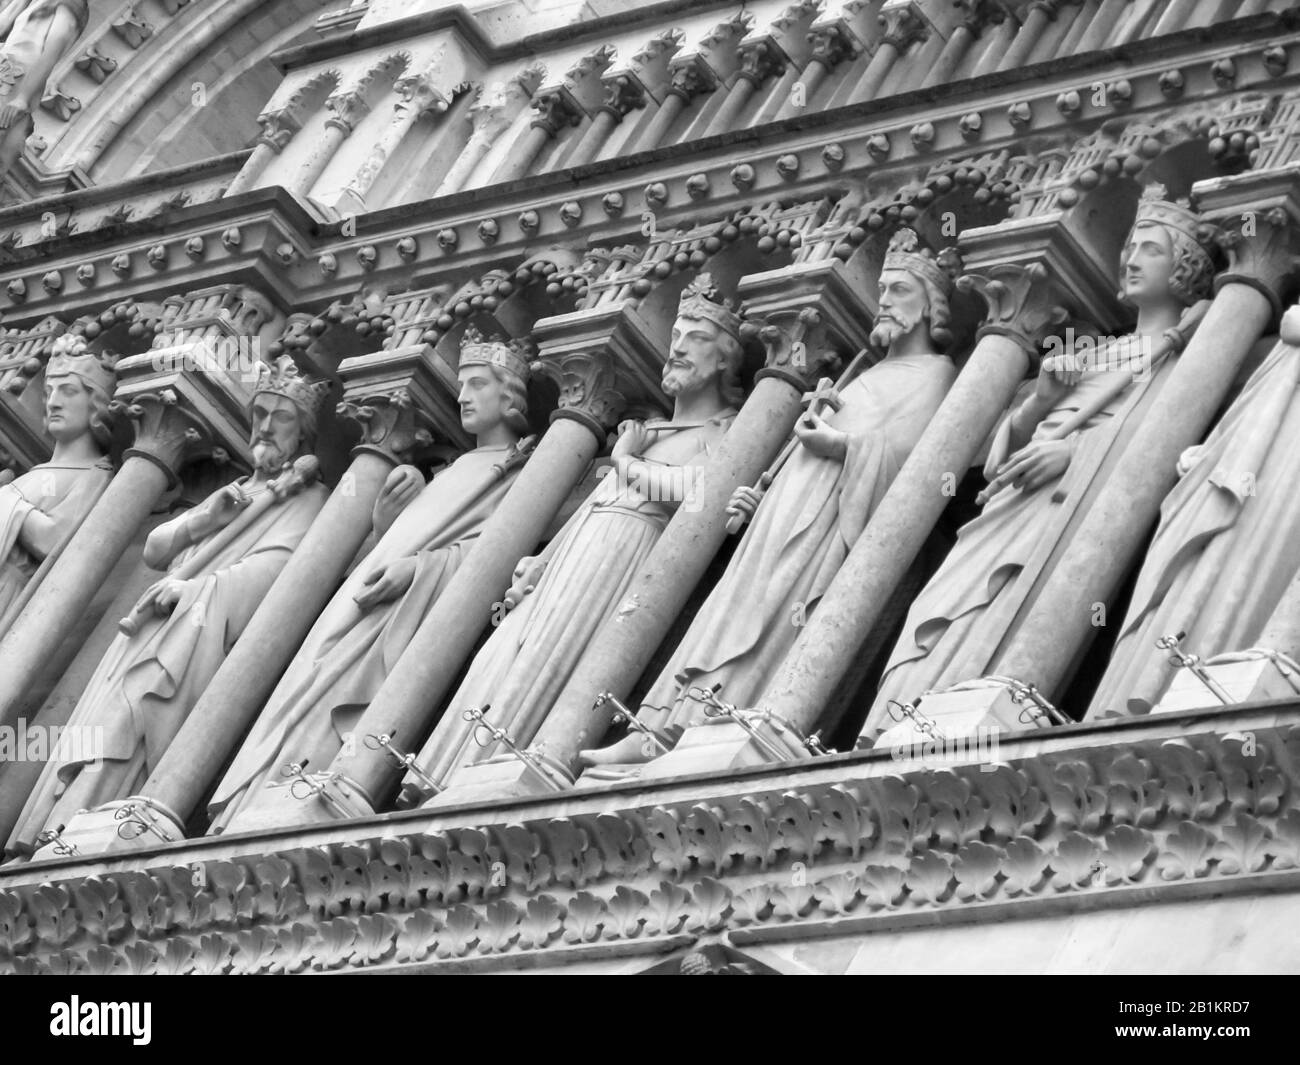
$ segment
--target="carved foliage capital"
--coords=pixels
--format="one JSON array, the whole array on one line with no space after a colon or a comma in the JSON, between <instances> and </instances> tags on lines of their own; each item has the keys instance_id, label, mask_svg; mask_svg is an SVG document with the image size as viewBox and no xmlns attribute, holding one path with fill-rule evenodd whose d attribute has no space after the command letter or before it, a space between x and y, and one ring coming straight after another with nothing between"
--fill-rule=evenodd
<instances>
[{"instance_id":1,"label":"carved foliage capital","mask_svg":"<svg viewBox=\"0 0 1300 1065\"><path fill-rule=\"evenodd\" d=\"M879 16L879 22L882 29L881 43L892 47L900 54L905 53L912 45L928 38L930 31L929 24L912 4L884 10Z\"/></svg>"},{"instance_id":2,"label":"carved foliage capital","mask_svg":"<svg viewBox=\"0 0 1300 1065\"><path fill-rule=\"evenodd\" d=\"M326 101L326 107L331 113L331 117L325 121L327 126L341 130L345 135L350 134L361 121L370 112L370 105L361 92L356 89L330 96Z\"/></svg>"},{"instance_id":3,"label":"carved foliage capital","mask_svg":"<svg viewBox=\"0 0 1300 1065\"><path fill-rule=\"evenodd\" d=\"M1032 356L1052 328L1064 322L1069 316L1048 269L1039 262L1026 265L1008 264L991 266L981 273L969 273L957 279L959 290L978 293L988 310L980 334L992 333L1011 337Z\"/></svg>"},{"instance_id":4,"label":"carved foliage capital","mask_svg":"<svg viewBox=\"0 0 1300 1065\"><path fill-rule=\"evenodd\" d=\"M807 35L811 48L810 59L818 62L829 71L842 62L857 56L859 50L857 42L842 23L836 22L816 27Z\"/></svg>"},{"instance_id":5,"label":"carved foliage capital","mask_svg":"<svg viewBox=\"0 0 1300 1065\"><path fill-rule=\"evenodd\" d=\"M134 442L127 455L140 455L159 465L173 477L188 460L212 451L214 447L213 434L200 418L186 409L171 389L136 394L127 401L115 401L110 406L110 413L130 419L134 430Z\"/></svg>"},{"instance_id":6,"label":"carved foliage capital","mask_svg":"<svg viewBox=\"0 0 1300 1065\"><path fill-rule=\"evenodd\" d=\"M533 370L553 380L559 388L558 414L562 411L592 425L610 429L614 427L626 406L626 398L617 386L613 358L606 352L581 349L548 355L533 364Z\"/></svg>"},{"instance_id":7,"label":"carved foliage capital","mask_svg":"<svg viewBox=\"0 0 1300 1065\"><path fill-rule=\"evenodd\" d=\"M645 107L646 95L644 88L638 79L629 75L619 75L605 80L602 110L608 112L619 122L626 117L630 112Z\"/></svg>"},{"instance_id":8,"label":"carved foliage capital","mask_svg":"<svg viewBox=\"0 0 1300 1065\"><path fill-rule=\"evenodd\" d=\"M557 88L539 94L531 103L535 113L531 123L534 128L542 128L553 138L564 126L577 126L581 121L584 114L568 90Z\"/></svg>"},{"instance_id":9,"label":"carved foliage capital","mask_svg":"<svg viewBox=\"0 0 1300 1065\"><path fill-rule=\"evenodd\" d=\"M760 86L771 77L782 75L787 67L786 57L774 44L766 40L757 40L741 46L741 67L738 76L749 81L756 87Z\"/></svg>"},{"instance_id":10,"label":"carved foliage capital","mask_svg":"<svg viewBox=\"0 0 1300 1065\"><path fill-rule=\"evenodd\" d=\"M426 419L418 409L407 389L397 388L368 395L349 398L338 405L337 412L340 417L356 425L361 433L360 447L380 452L396 464L410 460L414 452L433 443L433 436L424 425Z\"/></svg>"}]
</instances>

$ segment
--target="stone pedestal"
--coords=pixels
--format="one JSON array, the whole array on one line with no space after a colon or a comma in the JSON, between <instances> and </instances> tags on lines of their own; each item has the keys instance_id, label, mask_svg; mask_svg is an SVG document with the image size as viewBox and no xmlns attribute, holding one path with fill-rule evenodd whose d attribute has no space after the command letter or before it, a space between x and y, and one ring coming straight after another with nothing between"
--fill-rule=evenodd
<instances>
[{"instance_id":1,"label":"stone pedestal","mask_svg":"<svg viewBox=\"0 0 1300 1065\"><path fill-rule=\"evenodd\" d=\"M34 861L66 857L145 849L184 839L180 820L174 812L147 798L133 796L123 800L111 802L92 810L83 810L75 814L55 839L43 845L33 856Z\"/></svg>"},{"instance_id":2,"label":"stone pedestal","mask_svg":"<svg viewBox=\"0 0 1300 1065\"><path fill-rule=\"evenodd\" d=\"M745 728L731 720L719 718L688 728L671 752L644 765L639 775L640 779L658 779L698 773L719 773L751 766L771 764L777 760L773 752L765 749ZM812 757L811 753L787 730L775 726L771 721L753 718L750 725L787 761Z\"/></svg>"},{"instance_id":3,"label":"stone pedestal","mask_svg":"<svg viewBox=\"0 0 1300 1065\"><path fill-rule=\"evenodd\" d=\"M1208 660L1203 667L1215 683L1231 697L1232 704L1295 698L1300 694L1300 673L1291 666L1260 649L1216 656ZM1222 706L1223 702L1205 682L1185 667L1175 675L1161 701L1152 709L1152 713L1165 713Z\"/></svg>"}]
</instances>

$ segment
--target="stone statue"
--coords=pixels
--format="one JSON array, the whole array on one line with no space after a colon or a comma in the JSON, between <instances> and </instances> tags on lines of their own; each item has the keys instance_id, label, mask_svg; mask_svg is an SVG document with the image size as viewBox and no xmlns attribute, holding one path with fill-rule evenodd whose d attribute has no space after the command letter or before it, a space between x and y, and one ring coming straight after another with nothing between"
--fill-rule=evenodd
<instances>
[{"instance_id":1,"label":"stone statue","mask_svg":"<svg viewBox=\"0 0 1300 1065\"><path fill-rule=\"evenodd\" d=\"M313 768L327 767L478 537L486 520L503 500L520 466L520 440L527 431L527 349L522 343L486 338L471 329L462 342L459 366L461 425L476 438L476 446L436 475L426 487L414 467L400 466L391 473L375 505L373 519L377 543L350 574L314 626L265 707L210 803L218 831L260 800L267 784L280 783L283 763L307 759Z\"/></svg>"},{"instance_id":2,"label":"stone statue","mask_svg":"<svg viewBox=\"0 0 1300 1065\"><path fill-rule=\"evenodd\" d=\"M34 128L33 112L41 100L54 67L67 54L86 27L89 17L88 0L11 0L0 12L0 34L4 39L0 47L0 174L7 172L22 152L27 138Z\"/></svg>"},{"instance_id":3,"label":"stone statue","mask_svg":"<svg viewBox=\"0 0 1300 1065\"><path fill-rule=\"evenodd\" d=\"M811 411L795 425L799 445L765 491L745 486L737 490L728 509L754 519L728 566L643 703L639 719L671 743L679 731L701 720L701 707L688 696L689 688L721 684L720 697L738 706L753 706L793 645L805 618L810 615L955 378L953 361L934 349L951 339L946 329L952 278L931 256L917 250L916 234L902 229L891 241L879 280L879 308L870 341L887 355L848 384L838 398L843 407L825 417ZM581 760L588 765L643 762L654 751L643 735L632 731L627 738L603 750L582 752Z\"/></svg>"},{"instance_id":4,"label":"stone statue","mask_svg":"<svg viewBox=\"0 0 1300 1065\"><path fill-rule=\"evenodd\" d=\"M54 442L52 457L11 482L0 487L0 635L4 632L21 605L25 590L43 562L66 543L107 486L112 471L106 455L112 437L105 417L115 385L114 371L97 357L84 352L84 341L63 342L58 340L45 370L45 429Z\"/></svg>"},{"instance_id":5,"label":"stone statue","mask_svg":"<svg viewBox=\"0 0 1300 1065\"><path fill-rule=\"evenodd\" d=\"M1181 479L1162 504L1159 526L1148 550L1107 668L1087 715L1147 713L1159 701L1177 670L1168 651L1156 649L1156 641L1166 635L1184 633L1182 648L1203 657L1253 647L1300 565L1300 494L1295 491L1296 454L1300 453L1300 307L1291 307L1282 319L1281 338L1203 443L1184 452L1177 463Z\"/></svg>"},{"instance_id":6,"label":"stone statue","mask_svg":"<svg viewBox=\"0 0 1300 1065\"><path fill-rule=\"evenodd\" d=\"M1214 264L1195 214L1161 198L1164 189L1153 185L1144 195L1121 257L1122 297L1138 308L1134 334L1044 358L1034 389L1005 419L996 432L985 471L990 480L982 512L963 527L943 564L914 601L886 669L862 735L870 740L892 724L889 702L909 703L924 693L985 676L1031 602L1039 581L1050 567L1167 376L1172 360L1154 365L1151 357L1165 332L1179 325L1184 309L1208 293Z\"/></svg>"},{"instance_id":7,"label":"stone statue","mask_svg":"<svg viewBox=\"0 0 1300 1065\"><path fill-rule=\"evenodd\" d=\"M324 503L328 492L318 483L295 485L295 474L316 464L308 452L315 435L315 418L328 386L306 382L286 358L262 375L251 404L253 474L212 494L205 502L155 529L145 542L144 561L154 569L169 569L168 575L149 588L96 669L71 716L68 728L94 741L80 744L77 759L54 752L26 806L8 848L20 854L32 850L40 833L66 823L76 811L130 796L144 783Z\"/></svg>"},{"instance_id":8,"label":"stone statue","mask_svg":"<svg viewBox=\"0 0 1300 1065\"><path fill-rule=\"evenodd\" d=\"M488 719L522 747L530 743L597 630L611 622L634 574L655 544L677 506L689 502L691 485L735 416L740 399L739 372L742 354L739 317L724 303L707 275L701 275L682 296L661 384L675 404L670 421L623 421L612 455L615 464L541 554L521 561L504 603L512 608L472 662L466 677L419 756L419 764L433 779L446 781L454 769L506 753L503 748L476 746L471 724L463 719L464 710L489 706ZM407 797L423 791L418 781L407 777Z\"/></svg>"}]
</instances>

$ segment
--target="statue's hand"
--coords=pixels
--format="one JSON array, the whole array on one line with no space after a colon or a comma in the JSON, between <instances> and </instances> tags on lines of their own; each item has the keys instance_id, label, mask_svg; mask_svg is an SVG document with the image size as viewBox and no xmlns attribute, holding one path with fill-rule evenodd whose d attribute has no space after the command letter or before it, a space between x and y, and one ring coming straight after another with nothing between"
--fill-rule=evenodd
<instances>
[{"instance_id":1,"label":"statue's hand","mask_svg":"<svg viewBox=\"0 0 1300 1065\"><path fill-rule=\"evenodd\" d=\"M372 521L376 534L381 536L388 531L396 519L415 498L424 487L425 483L421 474L414 466L403 465L395 468L389 474L373 508Z\"/></svg>"},{"instance_id":2,"label":"statue's hand","mask_svg":"<svg viewBox=\"0 0 1300 1065\"><path fill-rule=\"evenodd\" d=\"M765 493L763 489L757 487L741 486L736 489L726 507L726 514L739 517L742 525L752 519L757 508Z\"/></svg>"},{"instance_id":3,"label":"statue's hand","mask_svg":"<svg viewBox=\"0 0 1300 1065\"><path fill-rule=\"evenodd\" d=\"M0 130L9 130L21 116L27 113L23 107L11 102L0 105Z\"/></svg>"},{"instance_id":4,"label":"statue's hand","mask_svg":"<svg viewBox=\"0 0 1300 1065\"><path fill-rule=\"evenodd\" d=\"M1079 381L1082 375L1082 370L1078 365L1078 357L1069 354L1045 357L1042 361L1034 393L1035 398L1044 408L1050 408L1066 397Z\"/></svg>"},{"instance_id":5,"label":"statue's hand","mask_svg":"<svg viewBox=\"0 0 1300 1065\"><path fill-rule=\"evenodd\" d=\"M808 412L801 417L795 426L795 433L801 444L814 454L820 457L842 461L847 453L847 435L831 426L816 413Z\"/></svg>"},{"instance_id":6,"label":"statue's hand","mask_svg":"<svg viewBox=\"0 0 1300 1065\"><path fill-rule=\"evenodd\" d=\"M377 569L365 578L366 589L353 598L363 612L379 604L395 600L409 590L414 580L417 566L414 555L398 559L382 569Z\"/></svg>"},{"instance_id":7,"label":"statue's hand","mask_svg":"<svg viewBox=\"0 0 1300 1065\"><path fill-rule=\"evenodd\" d=\"M652 440L653 434L646 427L642 420L628 419L618 425L618 437L610 455L614 460L637 458L642 456Z\"/></svg>"},{"instance_id":8,"label":"statue's hand","mask_svg":"<svg viewBox=\"0 0 1300 1065\"><path fill-rule=\"evenodd\" d=\"M503 603L508 611L517 607L524 597L533 591L545 568L545 560L535 556L528 556L520 561L514 571L512 583L503 598Z\"/></svg>"},{"instance_id":9,"label":"statue's hand","mask_svg":"<svg viewBox=\"0 0 1300 1065\"><path fill-rule=\"evenodd\" d=\"M231 522L235 516L249 504L251 500L236 484L230 484L217 491L202 510L195 513L192 539L196 542L223 528Z\"/></svg>"},{"instance_id":10,"label":"statue's hand","mask_svg":"<svg viewBox=\"0 0 1300 1065\"><path fill-rule=\"evenodd\" d=\"M1072 456L1072 446L1069 440L1048 440L1032 442L1013 454L998 470L995 481L1001 488L1009 485L1021 488L1026 494L1060 477L1068 467Z\"/></svg>"},{"instance_id":11,"label":"statue's hand","mask_svg":"<svg viewBox=\"0 0 1300 1065\"><path fill-rule=\"evenodd\" d=\"M161 616L171 615L191 583L186 580L173 578L165 578L155 584L151 589L154 611Z\"/></svg>"}]
</instances>

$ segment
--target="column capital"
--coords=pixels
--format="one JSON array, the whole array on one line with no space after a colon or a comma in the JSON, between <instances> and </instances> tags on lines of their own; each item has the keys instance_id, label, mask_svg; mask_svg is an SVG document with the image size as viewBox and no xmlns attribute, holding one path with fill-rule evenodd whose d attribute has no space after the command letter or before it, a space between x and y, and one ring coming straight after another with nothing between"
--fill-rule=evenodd
<instances>
[{"instance_id":1,"label":"column capital","mask_svg":"<svg viewBox=\"0 0 1300 1065\"><path fill-rule=\"evenodd\" d=\"M361 436L357 449L377 453L395 464L410 460L413 453L432 444L436 435L466 447L471 443L460 425L455 376L429 344L388 350L344 360L339 367L345 391L337 409L338 416L358 426Z\"/></svg>"},{"instance_id":2,"label":"column capital","mask_svg":"<svg viewBox=\"0 0 1300 1065\"><path fill-rule=\"evenodd\" d=\"M400 117L413 112L418 119L427 115L445 112L450 105L447 98L437 85L437 72L431 68L422 71L406 73L395 82L394 87L399 97L395 109Z\"/></svg>"},{"instance_id":3,"label":"column capital","mask_svg":"<svg viewBox=\"0 0 1300 1065\"><path fill-rule=\"evenodd\" d=\"M831 259L792 264L788 267L745 276L738 285L748 321L758 326L757 337L767 355L760 376L778 376L800 390L808 389L839 360L843 364L866 345L876 307L866 298L867 286L855 282L855 273L839 259Z\"/></svg>"},{"instance_id":4,"label":"column capital","mask_svg":"<svg viewBox=\"0 0 1300 1065\"><path fill-rule=\"evenodd\" d=\"M585 114L583 109L567 87L557 86L539 93L531 102L535 114L530 123L531 127L545 130L549 136L555 137L564 126L578 126Z\"/></svg>"},{"instance_id":5,"label":"column capital","mask_svg":"<svg viewBox=\"0 0 1300 1065\"><path fill-rule=\"evenodd\" d=\"M614 428L627 405L627 398L620 389L613 356L609 352L583 346L547 352L533 364L534 372L554 380L559 390L558 408L551 414L551 420L568 419L579 421L603 443L607 433Z\"/></svg>"},{"instance_id":6,"label":"column capital","mask_svg":"<svg viewBox=\"0 0 1300 1065\"><path fill-rule=\"evenodd\" d=\"M697 53L672 66L668 94L680 97L688 105L695 96L715 90L718 84L718 77L701 56Z\"/></svg>"},{"instance_id":7,"label":"column capital","mask_svg":"<svg viewBox=\"0 0 1300 1065\"><path fill-rule=\"evenodd\" d=\"M647 98L646 89L638 78L629 71L604 79L604 99L599 111L612 115L616 122L621 122L631 111L644 108Z\"/></svg>"},{"instance_id":8,"label":"column capital","mask_svg":"<svg viewBox=\"0 0 1300 1065\"><path fill-rule=\"evenodd\" d=\"M954 0L954 5L961 13L960 25L965 27L972 36L978 37L987 26L1001 24L1009 17L1016 18L1000 0Z\"/></svg>"},{"instance_id":9,"label":"column capital","mask_svg":"<svg viewBox=\"0 0 1300 1065\"><path fill-rule=\"evenodd\" d=\"M331 117L326 120L325 126L338 129L346 136L350 134L360 122L370 111L370 105L360 90L355 89L330 96L326 101L326 107L331 113Z\"/></svg>"},{"instance_id":10,"label":"column capital","mask_svg":"<svg viewBox=\"0 0 1300 1065\"><path fill-rule=\"evenodd\" d=\"M1280 292L1300 261L1300 164L1263 171L1248 171L1235 176L1202 181L1193 186L1193 194L1204 218L1220 226L1221 240L1229 259L1229 267L1215 280L1216 291L1230 283L1246 284L1260 291L1269 301L1276 315L1281 313Z\"/></svg>"},{"instance_id":11,"label":"column capital","mask_svg":"<svg viewBox=\"0 0 1300 1065\"><path fill-rule=\"evenodd\" d=\"M832 70L842 62L856 58L862 52L862 46L844 21L840 19L835 21L816 25L807 34L810 47L810 59L819 62L826 70Z\"/></svg>"},{"instance_id":12,"label":"column capital","mask_svg":"<svg viewBox=\"0 0 1300 1065\"><path fill-rule=\"evenodd\" d=\"M257 120L262 130L257 142L267 146L280 153L288 143L301 130L301 120L289 107L274 111L266 112L258 116Z\"/></svg>"},{"instance_id":13,"label":"column capital","mask_svg":"<svg viewBox=\"0 0 1300 1065\"><path fill-rule=\"evenodd\" d=\"M989 309L979 335L1003 335L1014 341L1034 360L1044 337L1072 315L1094 322L1116 322L1124 317L1116 295L1113 258L1100 246L1101 241L1087 242L1067 223L1064 215L1056 212L965 231L958 240L967 273L956 282L962 291L978 293Z\"/></svg>"},{"instance_id":14,"label":"column capital","mask_svg":"<svg viewBox=\"0 0 1300 1065\"><path fill-rule=\"evenodd\" d=\"M110 412L131 421L134 432L133 444L125 453L126 457L142 457L162 469L167 477L169 486L177 483L179 471L186 462L214 451L213 435L205 422L184 404L177 392L169 387L154 391L129 390L126 397L116 398L110 406ZM121 396L124 389L120 386L117 395Z\"/></svg>"},{"instance_id":15,"label":"column capital","mask_svg":"<svg viewBox=\"0 0 1300 1065\"><path fill-rule=\"evenodd\" d=\"M931 33L930 26L914 0L909 2L886 6L877 17L882 31L881 45L892 45L900 55L904 53L914 44L927 39Z\"/></svg>"},{"instance_id":16,"label":"column capital","mask_svg":"<svg viewBox=\"0 0 1300 1065\"><path fill-rule=\"evenodd\" d=\"M761 38L743 43L740 49L740 67L737 77L751 82L755 87L759 87L770 77L783 75L789 61L784 53L771 39Z\"/></svg>"}]
</instances>

